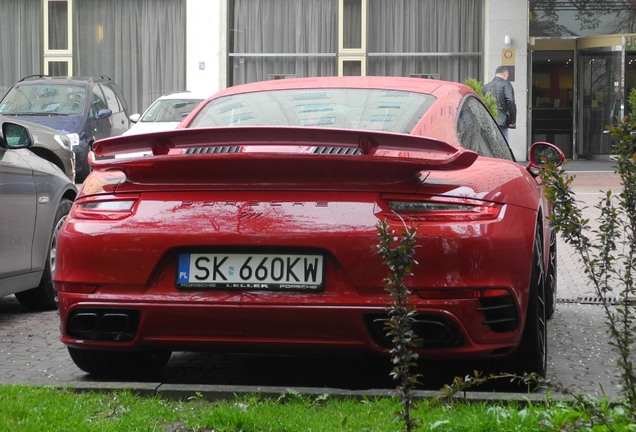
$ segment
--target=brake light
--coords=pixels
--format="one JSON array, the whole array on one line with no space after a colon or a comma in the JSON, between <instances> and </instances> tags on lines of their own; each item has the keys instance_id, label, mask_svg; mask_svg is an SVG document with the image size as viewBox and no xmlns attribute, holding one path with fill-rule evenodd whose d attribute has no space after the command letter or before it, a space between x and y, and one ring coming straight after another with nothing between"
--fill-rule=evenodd
<instances>
[{"instance_id":1,"label":"brake light","mask_svg":"<svg viewBox=\"0 0 636 432\"><path fill-rule=\"evenodd\" d=\"M471 222L493 220L498 218L503 207L501 204L480 201L476 200L445 198L446 199L432 198L418 201L410 200L400 200L388 199L387 203L390 211L385 212L384 216L390 219L417 222L454 222L467 221Z\"/></svg>"},{"instance_id":2,"label":"brake light","mask_svg":"<svg viewBox=\"0 0 636 432\"><path fill-rule=\"evenodd\" d=\"M76 202L71 211L71 216L80 219L107 220L120 220L128 217L133 214L134 206L138 198L137 196L116 197L111 195L80 199Z\"/></svg>"}]
</instances>

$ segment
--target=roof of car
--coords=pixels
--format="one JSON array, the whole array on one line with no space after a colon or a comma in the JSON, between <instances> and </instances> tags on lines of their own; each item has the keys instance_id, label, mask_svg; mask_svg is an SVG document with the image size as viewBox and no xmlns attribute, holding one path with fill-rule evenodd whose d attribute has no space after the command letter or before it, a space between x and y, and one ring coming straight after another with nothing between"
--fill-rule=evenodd
<instances>
[{"instance_id":1,"label":"roof of car","mask_svg":"<svg viewBox=\"0 0 636 432\"><path fill-rule=\"evenodd\" d=\"M432 79L401 77L356 76L354 77L328 77L296 78L262 81L234 86L217 93L214 97L243 93L271 90L298 89L341 88L383 89L441 95L448 93L454 93L458 92L463 94L471 92L469 87L461 83L444 81Z\"/></svg>"},{"instance_id":2,"label":"roof of car","mask_svg":"<svg viewBox=\"0 0 636 432\"><path fill-rule=\"evenodd\" d=\"M190 99L205 100L211 95L206 93L206 94L194 92L186 91L179 92L175 92L164 95L157 99L160 100L183 99Z\"/></svg>"},{"instance_id":3,"label":"roof of car","mask_svg":"<svg viewBox=\"0 0 636 432\"><path fill-rule=\"evenodd\" d=\"M112 79L106 76L58 76L36 75L31 75L22 78L18 81L19 83L35 81L48 81L46 82L55 81L80 82L84 83L95 82L112 82Z\"/></svg>"}]
</instances>

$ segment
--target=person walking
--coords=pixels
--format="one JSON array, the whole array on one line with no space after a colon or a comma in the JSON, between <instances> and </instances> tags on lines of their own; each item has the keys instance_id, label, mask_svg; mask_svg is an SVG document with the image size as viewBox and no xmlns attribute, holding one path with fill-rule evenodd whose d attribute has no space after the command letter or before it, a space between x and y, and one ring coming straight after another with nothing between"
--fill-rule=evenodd
<instances>
[{"instance_id":1,"label":"person walking","mask_svg":"<svg viewBox=\"0 0 636 432\"><path fill-rule=\"evenodd\" d=\"M492 81L483 86L483 94L490 93L495 99L498 114L496 120L499 127L507 141L509 140L509 129L516 128L516 117L517 113L514 92L512 85L508 80L509 76L509 70L504 66L498 66L495 72L495 76Z\"/></svg>"}]
</instances>

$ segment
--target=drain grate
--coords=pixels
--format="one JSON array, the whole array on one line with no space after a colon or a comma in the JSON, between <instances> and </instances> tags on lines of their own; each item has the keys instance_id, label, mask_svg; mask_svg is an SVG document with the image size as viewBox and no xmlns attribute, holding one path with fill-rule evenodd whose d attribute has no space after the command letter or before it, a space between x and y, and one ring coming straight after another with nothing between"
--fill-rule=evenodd
<instances>
[{"instance_id":1,"label":"drain grate","mask_svg":"<svg viewBox=\"0 0 636 432\"><path fill-rule=\"evenodd\" d=\"M579 297L572 299L557 299L557 303L577 304L594 305L600 305L607 304L617 306L615 305L628 304L632 305L636 303L636 298L631 298L623 299L619 297L609 297L605 298L597 296L585 296L583 297Z\"/></svg>"}]
</instances>

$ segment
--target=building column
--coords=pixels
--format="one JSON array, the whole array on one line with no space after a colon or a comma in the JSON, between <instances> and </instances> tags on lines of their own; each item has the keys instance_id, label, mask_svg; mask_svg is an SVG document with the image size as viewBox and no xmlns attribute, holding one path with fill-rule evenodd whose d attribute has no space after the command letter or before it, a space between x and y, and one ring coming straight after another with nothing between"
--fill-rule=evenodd
<instances>
[{"instance_id":1,"label":"building column","mask_svg":"<svg viewBox=\"0 0 636 432\"><path fill-rule=\"evenodd\" d=\"M187 90L212 94L226 87L227 71L227 0L186 0L186 33L186 84Z\"/></svg>"},{"instance_id":2,"label":"building column","mask_svg":"<svg viewBox=\"0 0 636 432\"><path fill-rule=\"evenodd\" d=\"M512 84L514 89L517 109L517 128L510 131L510 146L517 160L522 161L527 160L528 140L528 99L527 95L528 83L528 55L527 44L529 27L528 6L528 0L485 0L484 63L484 82L490 81L494 76L497 65L506 64L514 66L514 80Z\"/></svg>"}]
</instances>

